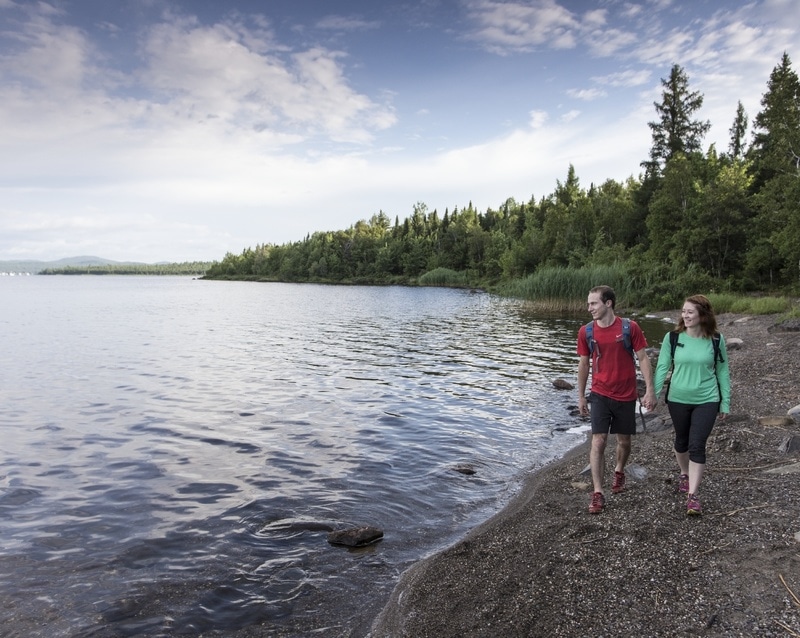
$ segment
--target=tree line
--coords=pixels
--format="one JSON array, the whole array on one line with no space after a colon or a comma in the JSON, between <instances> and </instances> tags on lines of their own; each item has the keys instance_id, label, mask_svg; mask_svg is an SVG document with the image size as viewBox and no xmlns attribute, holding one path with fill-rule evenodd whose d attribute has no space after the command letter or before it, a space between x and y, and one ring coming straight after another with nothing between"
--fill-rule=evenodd
<instances>
[{"instance_id":1,"label":"tree line","mask_svg":"<svg viewBox=\"0 0 800 638\"><path fill-rule=\"evenodd\" d=\"M711 124L696 117L703 104L703 94L690 88L689 78L681 65L673 64L668 77L662 79L661 101L654 103L657 118L648 123L653 138L648 159L641 162L642 173L621 183L612 179L583 188L572 164L550 195L520 203L511 197L495 209L477 211L472 204L439 213L418 202L409 218L392 220L382 211L343 230L315 232L301 241L281 245L261 244L227 256L207 268L206 278L274 281L389 284L448 283L495 288L530 277L543 269L575 270L609 266L648 282L649 289L643 292L651 305L669 306L694 291L800 291L800 82L786 52L769 76L759 111L751 123L740 101L733 115L728 149L702 145Z\"/></svg>"},{"instance_id":2,"label":"tree line","mask_svg":"<svg viewBox=\"0 0 800 638\"><path fill-rule=\"evenodd\" d=\"M141 275L203 276L215 262L197 262L191 262L152 264L135 263L131 264L113 264L68 266L56 268L44 268L38 274L47 275Z\"/></svg>"}]
</instances>

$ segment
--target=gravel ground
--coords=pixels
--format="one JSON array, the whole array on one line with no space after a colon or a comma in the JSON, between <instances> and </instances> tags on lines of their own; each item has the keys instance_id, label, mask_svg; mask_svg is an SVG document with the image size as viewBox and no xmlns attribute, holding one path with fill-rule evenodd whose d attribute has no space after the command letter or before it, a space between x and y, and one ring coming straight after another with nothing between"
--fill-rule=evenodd
<instances>
[{"instance_id":1,"label":"gravel ground","mask_svg":"<svg viewBox=\"0 0 800 638\"><path fill-rule=\"evenodd\" d=\"M595 516L587 514L590 482L584 471L588 463L588 443L533 475L514 503L460 542L404 573L388 604L373 626L372 638L518 637L715 636L800 636L800 460L800 453L786 451L786 442L800 436L799 424L765 424L759 417L782 415L800 403L800 332L776 329L776 317L718 317L725 338L741 337L743 348L729 352L733 390L731 416L716 425L708 444L709 457L701 494L703 517L686 517L685 497L677 493L677 469L672 451L671 424L661 403L645 431L634 438L627 491L619 495L608 495L605 512ZM608 480L615 443L612 436L606 454Z\"/></svg>"}]
</instances>

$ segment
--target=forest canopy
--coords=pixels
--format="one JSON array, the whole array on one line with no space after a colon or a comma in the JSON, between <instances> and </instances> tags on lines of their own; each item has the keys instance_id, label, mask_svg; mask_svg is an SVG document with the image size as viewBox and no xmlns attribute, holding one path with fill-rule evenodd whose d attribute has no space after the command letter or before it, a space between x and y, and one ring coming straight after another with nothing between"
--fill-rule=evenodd
<instances>
[{"instance_id":1,"label":"forest canopy","mask_svg":"<svg viewBox=\"0 0 800 638\"><path fill-rule=\"evenodd\" d=\"M656 118L648 124L653 141L639 177L582 186L572 164L550 194L520 203L511 197L494 209L477 211L471 203L441 213L417 202L409 218L392 220L382 211L343 230L314 232L301 241L280 245L260 244L226 256L207 270L205 278L300 282L457 285L524 290L519 284L544 269L574 271L612 266L619 276L638 280L645 304L669 306L693 291L800 291L800 83L786 52L768 78L760 110L750 122L741 103L731 106L730 142L726 150L702 145L711 123L697 118L703 103L702 92L692 89L686 71L676 63L662 82L661 100L654 103Z\"/></svg>"}]
</instances>

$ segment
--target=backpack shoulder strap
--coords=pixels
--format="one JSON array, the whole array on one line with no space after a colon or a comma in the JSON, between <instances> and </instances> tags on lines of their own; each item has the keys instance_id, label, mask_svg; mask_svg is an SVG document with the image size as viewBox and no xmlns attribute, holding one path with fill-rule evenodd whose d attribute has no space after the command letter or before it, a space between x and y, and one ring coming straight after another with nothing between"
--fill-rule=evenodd
<instances>
[{"instance_id":1,"label":"backpack shoulder strap","mask_svg":"<svg viewBox=\"0 0 800 638\"><path fill-rule=\"evenodd\" d=\"M633 355L633 349L631 335L631 326L630 319L626 318L622 318L623 344L627 351Z\"/></svg>"},{"instance_id":2,"label":"backpack shoulder strap","mask_svg":"<svg viewBox=\"0 0 800 638\"><path fill-rule=\"evenodd\" d=\"M671 352L671 356L674 361L675 350L678 344L678 340L679 334L674 331L670 331L669 336Z\"/></svg>"},{"instance_id":3,"label":"backpack shoulder strap","mask_svg":"<svg viewBox=\"0 0 800 638\"><path fill-rule=\"evenodd\" d=\"M588 345L589 349L590 357L593 356L594 351L595 343L593 335L594 320L585 325L585 335Z\"/></svg>"},{"instance_id":4,"label":"backpack shoulder strap","mask_svg":"<svg viewBox=\"0 0 800 638\"><path fill-rule=\"evenodd\" d=\"M720 334L716 331L712 337L712 342L714 353L714 360L715 368L717 362L725 362L721 354L720 339Z\"/></svg>"},{"instance_id":5,"label":"backpack shoulder strap","mask_svg":"<svg viewBox=\"0 0 800 638\"><path fill-rule=\"evenodd\" d=\"M627 351L633 356L634 353L632 344L630 319L626 318L621 319L622 324L623 344ZM585 334L588 344L590 355L593 355L596 342L593 337L594 320L585 325Z\"/></svg>"}]
</instances>

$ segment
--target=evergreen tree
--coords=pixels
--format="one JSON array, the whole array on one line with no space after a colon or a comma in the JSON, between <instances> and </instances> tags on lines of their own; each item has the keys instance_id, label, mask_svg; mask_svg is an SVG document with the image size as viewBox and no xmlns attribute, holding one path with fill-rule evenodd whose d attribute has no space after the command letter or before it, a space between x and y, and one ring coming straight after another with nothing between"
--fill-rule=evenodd
<instances>
[{"instance_id":1,"label":"evergreen tree","mask_svg":"<svg viewBox=\"0 0 800 638\"><path fill-rule=\"evenodd\" d=\"M698 91L690 92L688 78L683 68L676 64L672 67L669 77L661 80L663 89L661 102L653 102L659 117L658 121L647 123L652 132L652 145L650 153L650 162L644 164L651 171L657 173L659 168L664 166L677 153L688 154L701 151L703 138L710 128L710 122L693 119L694 114L702 107L704 96Z\"/></svg>"},{"instance_id":2,"label":"evergreen tree","mask_svg":"<svg viewBox=\"0 0 800 638\"><path fill-rule=\"evenodd\" d=\"M732 126L729 130L730 136L730 141L729 150L732 159L736 160L742 158L745 150L744 146L748 123L748 117L740 100L738 104L735 118Z\"/></svg>"},{"instance_id":3,"label":"evergreen tree","mask_svg":"<svg viewBox=\"0 0 800 638\"><path fill-rule=\"evenodd\" d=\"M754 139L748 155L752 162L754 199L758 214L751 227L751 245L748 250L748 274L757 282L772 284L792 281L797 282L800 277L800 176L800 80L792 68L788 54L784 53L780 62L771 73L766 92L761 100L762 109L754 120Z\"/></svg>"},{"instance_id":4,"label":"evergreen tree","mask_svg":"<svg viewBox=\"0 0 800 638\"><path fill-rule=\"evenodd\" d=\"M773 69L768 82L767 91L761 99L762 110L755 116L753 141L749 153L756 179L753 187L757 190L770 179L778 174L800 174L800 82L796 73L792 68L788 54L784 53L780 63Z\"/></svg>"}]
</instances>

